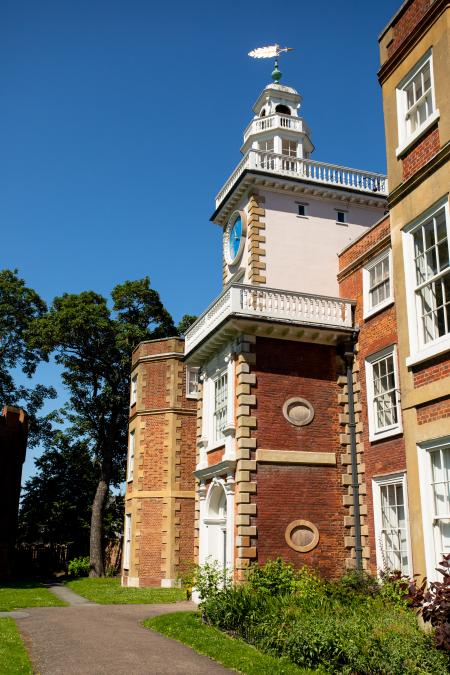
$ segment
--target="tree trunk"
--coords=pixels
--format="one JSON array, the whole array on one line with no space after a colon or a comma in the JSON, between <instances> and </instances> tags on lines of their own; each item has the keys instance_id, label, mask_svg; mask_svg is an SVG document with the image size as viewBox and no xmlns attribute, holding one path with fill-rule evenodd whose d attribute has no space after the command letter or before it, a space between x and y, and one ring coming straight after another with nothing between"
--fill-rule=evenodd
<instances>
[{"instance_id":1,"label":"tree trunk","mask_svg":"<svg viewBox=\"0 0 450 675\"><path fill-rule=\"evenodd\" d=\"M104 567L102 537L102 527L103 511L106 498L108 494L108 483L103 477L99 480L92 506L91 524L90 533L90 577L100 577L104 576Z\"/></svg>"}]
</instances>

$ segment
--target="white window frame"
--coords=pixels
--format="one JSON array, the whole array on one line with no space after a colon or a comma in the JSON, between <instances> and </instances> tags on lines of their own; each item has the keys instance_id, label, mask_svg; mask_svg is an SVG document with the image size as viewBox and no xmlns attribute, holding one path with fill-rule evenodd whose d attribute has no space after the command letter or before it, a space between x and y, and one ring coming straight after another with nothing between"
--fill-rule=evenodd
<instances>
[{"instance_id":1,"label":"white window frame","mask_svg":"<svg viewBox=\"0 0 450 675\"><path fill-rule=\"evenodd\" d=\"M229 386L228 368L224 368L213 378L212 383L213 404L212 409L212 438L213 444L217 446L225 444L225 434L218 435L218 428L217 424L218 412L224 413L224 428L226 428L228 420L229 406L229 398L228 394ZM225 405L222 406L216 409L216 386L224 377L226 380L224 392Z\"/></svg>"},{"instance_id":2,"label":"white window frame","mask_svg":"<svg viewBox=\"0 0 450 675\"><path fill-rule=\"evenodd\" d=\"M126 512L125 516L124 537L124 555L123 570L129 570L130 566L131 550L131 536L132 518L132 514Z\"/></svg>"},{"instance_id":3,"label":"white window frame","mask_svg":"<svg viewBox=\"0 0 450 675\"><path fill-rule=\"evenodd\" d=\"M136 441L135 430L131 430L129 433L128 456L127 467L127 482L132 482L134 479L134 472L135 450L135 443Z\"/></svg>"},{"instance_id":4,"label":"white window frame","mask_svg":"<svg viewBox=\"0 0 450 675\"><path fill-rule=\"evenodd\" d=\"M369 427L369 440L372 442L399 434L403 432L402 423L400 396L400 391L398 370L397 345L392 345L366 358L365 363L367 398L367 403ZM389 426L377 429L374 409L374 397L375 399L373 369L375 364L391 355L393 360L396 400L397 422Z\"/></svg>"},{"instance_id":5,"label":"white window frame","mask_svg":"<svg viewBox=\"0 0 450 675\"><path fill-rule=\"evenodd\" d=\"M137 402L137 392L138 374L136 373L131 379L131 384L130 403L130 407L134 406Z\"/></svg>"},{"instance_id":6,"label":"white window frame","mask_svg":"<svg viewBox=\"0 0 450 675\"><path fill-rule=\"evenodd\" d=\"M200 368L191 366L186 366L186 398L191 399L198 399L198 376ZM195 388L191 384L195 384ZM196 376L196 378L194 377L191 378L191 376Z\"/></svg>"},{"instance_id":7,"label":"white window frame","mask_svg":"<svg viewBox=\"0 0 450 675\"><path fill-rule=\"evenodd\" d=\"M417 291L416 272L414 262L415 254L413 233L428 220L433 217L443 208L445 212L448 245L450 255L450 222L448 194L403 229L403 246L405 277L407 297L407 307L409 335L410 356L406 358L406 364L410 366L442 353L450 349L450 332L427 343L424 340L422 327L419 323L420 317L420 298ZM434 278L450 273L450 265L447 272L439 273Z\"/></svg>"},{"instance_id":8,"label":"white window frame","mask_svg":"<svg viewBox=\"0 0 450 675\"><path fill-rule=\"evenodd\" d=\"M393 303L394 299L392 273L393 269L392 262L392 253L391 249L387 249L368 262L367 264L363 269L363 309L364 319L368 318L385 308ZM389 269L389 294L384 300L371 308L371 302L370 273L372 269L388 257Z\"/></svg>"},{"instance_id":9,"label":"white window frame","mask_svg":"<svg viewBox=\"0 0 450 675\"><path fill-rule=\"evenodd\" d=\"M423 535L426 565L426 575L429 581L439 581L443 577L437 573L436 569L440 561L440 555L438 555L436 549L437 538L434 501L433 497L432 480L431 452L436 451L443 448L450 447L450 436L418 443L418 465L420 481L420 489L422 512Z\"/></svg>"},{"instance_id":10,"label":"white window frame","mask_svg":"<svg viewBox=\"0 0 450 675\"><path fill-rule=\"evenodd\" d=\"M433 124L439 119L439 111L436 107L435 96L433 64L432 50L430 48L424 55L401 81L398 85L396 90L398 133L398 146L396 150L396 156L399 157ZM425 67L429 62L431 87L430 87L432 111L420 126L416 128L414 132L409 131L407 95L407 88L420 71ZM421 98L417 100L411 108L417 109L420 101L425 98L426 94L424 93Z\"/></svg>"},{"instance_id":11,"label":"white window frame","mask_svg":"<svg viewBox=\"0 0 450 675\"><path fill-rule=\"evenodd\" d=\"M412 567L408 503L408 494L407 487L406 472L397 472L397 473L381 476L374 477L372 480L372 487L374 514L375 542L376 546L376 559L378 571L384 571L385 557L381 545L382 517L381 492L381 487L402 484L405 515L406 535L406 539L408 563L407 576L412 576L413 565Z\"/></svg>"}]
</instances>

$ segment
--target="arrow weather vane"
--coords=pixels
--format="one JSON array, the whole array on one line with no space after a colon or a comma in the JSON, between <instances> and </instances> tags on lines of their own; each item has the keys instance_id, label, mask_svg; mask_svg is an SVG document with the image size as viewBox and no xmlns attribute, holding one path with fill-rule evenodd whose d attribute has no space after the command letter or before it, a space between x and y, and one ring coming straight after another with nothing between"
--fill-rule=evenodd
<instances>
[{"instance_id":1,"label":"arrow weather vane","mask_svg":"<svg viewBox=\"0 0 450 675\"><path fill-rule=\"evenodd\" d=\"M275 58L274 69L272 73L272 78L275 83L279 83L282 75L278 68L278 59L279 55L283 52L293 51L293 48L286 47L282 48L277 44L257 48L249 52L248 55L253 58Z\"/></svg>"}]
</instances>

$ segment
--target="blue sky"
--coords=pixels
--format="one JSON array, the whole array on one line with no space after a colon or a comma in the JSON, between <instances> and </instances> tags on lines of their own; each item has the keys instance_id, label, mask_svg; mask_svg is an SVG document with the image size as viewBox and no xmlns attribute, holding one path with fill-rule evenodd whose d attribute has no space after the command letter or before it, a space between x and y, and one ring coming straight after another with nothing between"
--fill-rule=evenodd
<instances>
[{"instance_id":1,"label":"blue sky","mask_svg":"<svg viewBox=\"0 0 450 675\"><path fill-rule=\"evenodd\" d=\"M214 197L239 160L242 133L252 116L251 106L269 80L273 62L251 60L246 53L255 47L276 42L296 49L281 59L282 82L298 89L303 97L302 113L311 128L315 159L358 168L385 172L385 153L381 97L376 75L379 66L377 36L401 3L397 0L379 0L375 3L347 2L235 2L172 2L84 0L33 1L3 0L0 11L0 149L0 207L1 227L0 268L18 268L25 280L49 302L58 294L92 289L107 295L115 284L148 275L176 321L185 313L200 313L221 289L221 236L219 228L208 221L214 209ZM41 381L59 386L57 368L43 365L38 373ZM33 452L29 453L23 477L33 472Z\"/></svg>"}]
</instances>

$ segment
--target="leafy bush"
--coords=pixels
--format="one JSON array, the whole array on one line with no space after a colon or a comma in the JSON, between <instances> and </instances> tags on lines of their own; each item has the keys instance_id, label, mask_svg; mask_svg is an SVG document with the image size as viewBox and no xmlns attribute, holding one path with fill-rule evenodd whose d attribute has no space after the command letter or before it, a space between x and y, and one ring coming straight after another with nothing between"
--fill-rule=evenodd
<instances>
[{"instance_id":1,"label":"leafy bush","mask_svg":"<svg viewBox=\"0 0 450 675\"><path fill-rule=\"evenodd\" d=\"M307 567L297 572L277 561L250 570L248 583L240 586L227 585L205 598L202 607L205 619L211 624L245 640L268 654L288 659L303 668L319 669L323 672L358 673L365 674L380 673L392 675L427 674L440 675L448 672L450 662L446 655L433 648L433 637L420 631L413 612L401 606L403 592L398 584L404 582L395 575L382 584L368 575L346 575L340 582L330 583L322 581ZM279 569L281 582L277 583L275 570Z\"/></svg>"},{"instance_id":2,"label":"leafy bush","mask_svg":"<svg viewBox=\"0 0 450 675\"><path fill-rule=\"evenodd\" d=\"M68 564L68 572L71 576L76 577L85 577L89 575L90 569L90 558L87 556L82 556L77 558L72 559Z\"/></svg>"},{"instance_id":3,"label":"leafy bush","mask_svg":"<svg viewBox=\"0 0 450 675\"><path fill-rule=\"evenodd\" d=\"M401 571L387 571L381 573L380 578L381 578L380 595L381 597L398 607L407 608L409 605L408 599L410 582L408 578L402 575Z\"/></svg>"},{"instance_id":4,"label":"leafy bush","mask_svg":"<svg viewBox=\"0 0 450 675\"><path fill-rule=\"evenodd\" d=\"M252 564L247 573L247 581L249 585L253 590L271 595L283 593L289 593L295 591L296 575L294 567L279 557L275 560L266 562L262 567L257 563Z\"/></svg>"},{"instance_id":5,"label":"leafy bush","mask_svg":"<svg viewBox=\"0 0 450 675\"><path fill-rule=\"evenodd\" d=\"M443 576L443 581L439 582L431 582L428 589L426 578L419 587L416 582L411 583L409 598L411 606L418 609L425 622L429 622L436 629L434 634L436 646L438 649L450 652L450 554L446 554L443 558L437 571Z\"/></svg>"},{"instance_id":6,"label":"leafy bush","mask_svg":"<svg viewBox=\"0 0 450 675\"><path fill-rule=\"evenodd\" d=\"M208 559L203 566L197 566L195 573L195 586L201 601L202 602L208 598L214 597L221 592L223 588L228 586L231 582L231 577L229 571L223 568L218 561Z\"/></svg>"}]
</instances>

